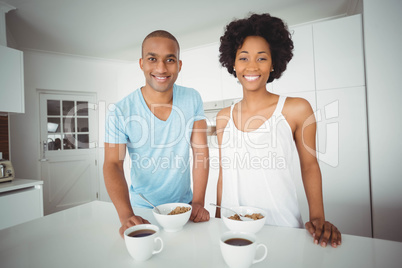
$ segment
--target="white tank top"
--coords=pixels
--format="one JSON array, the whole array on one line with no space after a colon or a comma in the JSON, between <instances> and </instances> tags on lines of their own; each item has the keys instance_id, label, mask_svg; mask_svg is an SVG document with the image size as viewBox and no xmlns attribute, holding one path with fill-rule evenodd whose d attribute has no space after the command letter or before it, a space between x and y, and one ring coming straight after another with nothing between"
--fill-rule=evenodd
<instances>
[{"instance_id":1,"label":"white tank top","mask_svg":"<svg viewBox=\"0 0 402 268\"><path fill-rule=\"evenodd\" d=\"M280 96L275 110L272 116L257 129L250 132L245 132L238 130L233 121L233 108L235 104L231 106L230 117L224 130L221 147L222 183L222 206L251 206L261 208L267 211L266 224L280 226L299 227L303 226L297 200L296 190L292 176L294 159L296 149L291 129L282 112L286 97Z\"/></svg>"}]
</instances>

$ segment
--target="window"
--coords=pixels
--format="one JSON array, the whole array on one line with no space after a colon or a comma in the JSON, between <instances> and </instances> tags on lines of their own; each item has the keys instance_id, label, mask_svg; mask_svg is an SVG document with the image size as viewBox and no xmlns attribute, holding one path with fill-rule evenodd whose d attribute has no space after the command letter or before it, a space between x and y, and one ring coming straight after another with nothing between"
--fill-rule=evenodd
<instances>
[{"instance_id":1,"label":"window","mask_svg":"<svg viewBox=\"0 0 402 268\"><path fill-rule=\"evenodd\" d=\"M66 100L55 100L47 99L47 142L49 151L62 150L68 150L85 149L89 148L89 123L88 102L84 101Z\"/></svg>"}]
</instances>

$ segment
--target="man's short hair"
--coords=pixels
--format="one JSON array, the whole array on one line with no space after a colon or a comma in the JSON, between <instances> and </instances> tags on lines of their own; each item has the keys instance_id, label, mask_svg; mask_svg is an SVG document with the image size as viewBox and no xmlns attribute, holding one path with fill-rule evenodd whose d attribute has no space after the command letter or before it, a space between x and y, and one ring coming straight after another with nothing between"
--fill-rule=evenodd
<instances>
[{"instance_id":1,"label":"man's short hair","mask_svg":"<svg viewBox=\"0 0 402 268\"><path fill-rule=\"evenodd\" d=\"M143 52L143 47L146 40L153 37L160 37L167 38L172 40L176 43L178 47L178 51L180 52L180 48L179 44L177 40L172 34L167 31L163 30L157 30L148 34L144 39L142 43L142 50Z\"/></svg>"}]
</instances>

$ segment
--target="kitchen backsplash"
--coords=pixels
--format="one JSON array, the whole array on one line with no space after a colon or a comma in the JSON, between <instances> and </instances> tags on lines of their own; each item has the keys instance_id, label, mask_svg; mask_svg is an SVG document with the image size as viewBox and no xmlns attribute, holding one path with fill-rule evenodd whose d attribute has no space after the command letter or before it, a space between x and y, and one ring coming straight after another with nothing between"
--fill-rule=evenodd
<instances>
[{"instance_id":1,"label":"kitchen backsplash","mask_svg":"<svg viewBox=\"0 0 402 268\"><path fill-rule=\"evenodd\" d=\"M3 158L9 160L9 131L8 126L9 128L8 121L8 115L6 114L0 114L0 152L2 152Z\"/></svg>"}]
</instances>

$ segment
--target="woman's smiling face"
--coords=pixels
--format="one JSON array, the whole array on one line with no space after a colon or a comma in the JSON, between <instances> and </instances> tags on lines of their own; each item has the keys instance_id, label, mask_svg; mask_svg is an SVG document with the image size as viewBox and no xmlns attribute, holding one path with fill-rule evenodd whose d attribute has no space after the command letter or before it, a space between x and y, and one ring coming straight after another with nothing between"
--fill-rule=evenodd
<instances>
[{"instance_id":1,"label":"woman's smiling face","mask_svg":"<svg viewBox=\"0 0 402 268\"><path fill-rule=\"evenodd\" d=\"M237 78L242 85L244 90L257 90L262 89L266 90L266 84L268 80L270 73L273 69L272 62L270 47L267 41L263 38L259 36L248 36L244 41L241 47L237 50L234 68L235 68Z\"/></svg>"}]
</instances>

